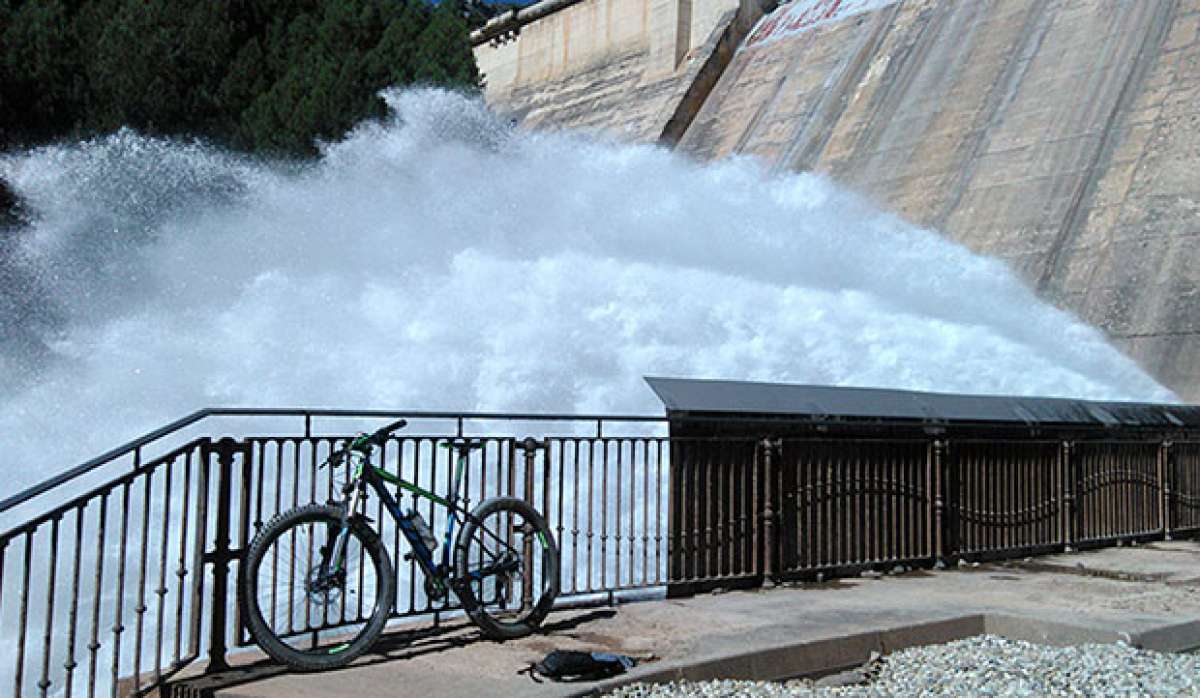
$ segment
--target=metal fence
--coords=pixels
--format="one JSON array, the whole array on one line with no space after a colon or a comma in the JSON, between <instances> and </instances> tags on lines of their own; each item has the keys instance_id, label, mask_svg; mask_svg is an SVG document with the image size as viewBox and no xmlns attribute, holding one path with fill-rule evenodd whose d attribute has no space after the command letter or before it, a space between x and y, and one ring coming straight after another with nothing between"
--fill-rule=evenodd
<instances>
[{"instance_id":1,"label":"metal fence","mask_svg":"<svg viewBox=\"0 0 1200 698\"><path fill-rule=\"evenodd\" d=\"M415 425L390 439L382 452L385 467L428 490L448 491L452 454L438 445L465 435L485 442L471 457L462 494L471 506L498 494L525 498L544 514L561 546L563 596L609 598L625 590L665 587L669 594L760 584L765 580L828 577L873 567L1011 556L1200 532L1200 442L1058 441L1032 439L667 437L664 421L652 418L209 410L192 416L1 503L0 515L41 507L0 534L0 623L11 640L0 653L0 675L15 696L140 694L161 686L182 670L213 671L226 668L230 653L252 644L234 601L239 558L260 526L287 509L336 497L344 471L316 467L349 433L315 433L313 418L409 417ZM404 561L400 535L377 501L368 504L396 569L395 617L437 616L455 610L452 602L429 600L414 564ZM303 417L305 427L287 435L242 430L237 437L187 437L182 429L216 417ZM439 530L445 525L444 511L423 502L421 512ZM299 629L312 632L354 620L352 614Z\"/></svg>"},{"instance_id":2,"label":"metal fence","mask_svg":"<svg viewBox=\"0 0 1200 698\"><path fill-rule=\"evenodd\" d=\"M657 418L421 413L405 414L286 410L204 410L0 503L0 513L10 517L39 505L44 510L0 532L0 624L14 640L0 652L0 677L15 696L139 695L162 686L186 667L209 672L227 669L230 653L252 644L235 599L239 559L257 530L279 512L337 497L346 469L317 468L332 449L344 445L351 433L315 434L313 418L408 417L415 427L388 440L377 463L430 491L448 492L452 454L440 444L465 437L484 442L485 448L472 452L461 493L470 507L491 496L512 495L532 501L550 522L562 550L562 598L598 595L603 599L625 590L659 587L667 581L666 499L669 449L663 420ZM400 533L379 502L369 502L378 529L390 552L397 577L394 617L436 616L457 610L453 601L430 601L413 563L404 561ZM305 427L292 435L182 438L187 428L214 417L259 418L303 417ZM360 608L333 619L315 617L301 632L312 632L356 621ZM439 530L445 525L445 511L423 503L421 512ZM535 438L517 435L541 423L547 432ZM170 449L153 459L144 456L156 449Z\"/></svg>"},{"instance_id":3,"label":"metal fence","mask_svg":"<svg viewBox=\"0 0 1200 698\"><path fill-rule=\"evenodd\" d=\"M765 579L815 579L901 565L1003 558L1200 533L1200 442L1062 441L1007 439L796 438L752 441L727 439L689 445L672 444L670 593L682 595L717 586L754 585Z\"/></svg>"}]
</instances>

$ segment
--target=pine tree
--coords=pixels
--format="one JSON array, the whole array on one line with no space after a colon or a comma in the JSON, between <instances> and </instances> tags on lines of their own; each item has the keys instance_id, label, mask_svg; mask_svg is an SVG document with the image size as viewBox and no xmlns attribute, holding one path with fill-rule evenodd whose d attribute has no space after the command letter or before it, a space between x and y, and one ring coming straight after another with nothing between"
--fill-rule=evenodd
<instances>
[{"instance_id":1,"label":"pine tree","mask_svg":"<svg viewBox=\"0 0 1200 698\"><path fill-rule=\"evenodd\" d=\"M0 0L0 149L69 137L87 136L129 126L151 134L194 136L252 151L302 155L314 152L314 139L337 139L362 119L381 116L385 107L377 94L385 87L419 82L478 90L480 79L468 38L469 27L461 0L444 0L433 6L426 0L241 0L233 4L197 0Z\"/></svg>"},{"instance_id":2,"label":"pine tree","mask_svg":"<svg viewBox=\"0 0 1200 698\"><path fill-rule=\"evenodd\" d=\"M419 82L477 90L482 84L469 42L470 27L467 21L462 0L440 0L433 11L429 22L417 40L417 52L415 63L414 79Z\"/></svg>"},{"instance_id":3,"label":"pine tree","mask_svg":"<svg viewBox=\"0 0 1200 698\"><path fill-rule=\"evenodd\" d=\"M83 87L79 78L79 51L71 28L67 5L59 0L46 0L42 2L25 2L12 9L5 4L6 21L0 23L0 146L27 145L72 132L80 115L80 98Z\"/></svg>"}]
</instances>

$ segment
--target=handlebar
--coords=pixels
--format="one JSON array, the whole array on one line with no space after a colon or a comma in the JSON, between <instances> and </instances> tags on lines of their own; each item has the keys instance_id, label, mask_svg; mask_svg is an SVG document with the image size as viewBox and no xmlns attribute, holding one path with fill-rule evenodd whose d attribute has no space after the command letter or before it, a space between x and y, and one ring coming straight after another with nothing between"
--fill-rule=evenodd
<instances>
[{"instance_id":1,"label":"handlebar","mask_svg":"<svg viewBox=\"0 0 1200 698\"><path fill-rule=\"evenodd\" d=\"M408 423L406 419L400 419L383 427L371 434L363 434L356 438L346 447L332 452L325 462L326 466L337 467L354 450L365 454L373 446L383 447L388 436L393 432L404 427Z\"/></svg>"},{"instance_id":2,"label":"handlebar","mask_svg":"<svg viewBox=\"0 0 1200 698\"><path fill-rule=\"evenodd\" d=\"M390 434L407 425L408 420L397 420L389 425L379 429L374 433L369 435L363 434L358 439L354 439L354 443L349 446L356 451L362 451L366 450L368 446L378 446L382 447Z\"/></svg>"}]
</instances>

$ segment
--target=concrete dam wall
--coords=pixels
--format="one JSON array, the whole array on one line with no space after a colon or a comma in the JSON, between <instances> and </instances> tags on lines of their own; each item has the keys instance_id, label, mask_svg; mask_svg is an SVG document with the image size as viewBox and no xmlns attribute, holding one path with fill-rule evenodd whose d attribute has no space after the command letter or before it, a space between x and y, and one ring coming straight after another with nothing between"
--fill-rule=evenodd
<instances>
[{"instance_id":1,"label":"concrete dam wall","mask_svg":"<svg viewBox=\"0 0 1200 698\"><path fill-rule=\"evenodd\" d=\"M580 128L604 131L630 140L665 142L700 159L752 153L779 170L821 171L918 224L934 228L974 250L1004 259L1047 298L1106 331L1113 341L1186 400L1200 400L1200 93L1200 0L794 0L764 15L756 4L713 0L581 0L522 26L511 17L505 33L480 34L477 51L492 104L533 128Z\"/></svg>"}]
</instances>

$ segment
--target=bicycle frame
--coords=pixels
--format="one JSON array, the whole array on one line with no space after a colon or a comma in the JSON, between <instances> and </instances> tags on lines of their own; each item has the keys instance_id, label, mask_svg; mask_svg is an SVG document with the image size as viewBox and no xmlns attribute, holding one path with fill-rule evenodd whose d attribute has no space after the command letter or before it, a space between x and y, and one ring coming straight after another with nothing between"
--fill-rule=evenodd
<instances>
[{"instance_id":1,"label":"bicycle frame","mask_svg":"<svg viewBox=\"0 0 1200 698\"><path fill-rule=\"evenodd\" d=\"M428 579L444 592L447 581L451 581L450 551L455 524L472 518L472 514L459 505L458 496L467 463L467 449L456 447L458 457L451 482L450 496L444 498L372 464L370 453L360 454L351 479L343 489L343 493L351 496L345 511L345 518L336 539L330 560L338 561L331 572L339 571L351 520L360 515L357 511L365 496L368 487L374 491L408 542L414 558ZM440 562L435 564L432 551L426 546L420 534L402 510L396 498L384 485L391 484L445 508L448 512ZM472 576L488 574L490 570L473 571Z\"/></svg>"}]
</instances>

